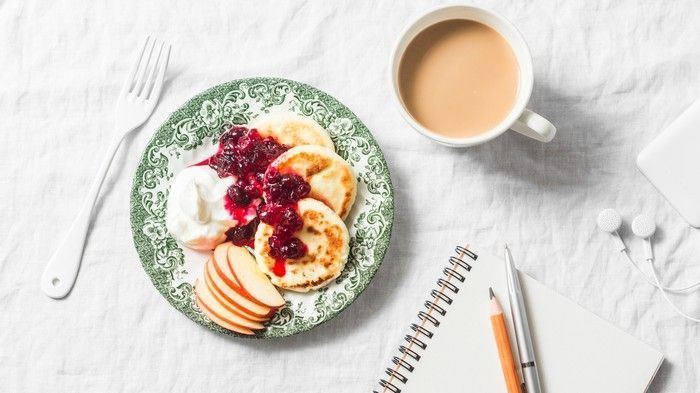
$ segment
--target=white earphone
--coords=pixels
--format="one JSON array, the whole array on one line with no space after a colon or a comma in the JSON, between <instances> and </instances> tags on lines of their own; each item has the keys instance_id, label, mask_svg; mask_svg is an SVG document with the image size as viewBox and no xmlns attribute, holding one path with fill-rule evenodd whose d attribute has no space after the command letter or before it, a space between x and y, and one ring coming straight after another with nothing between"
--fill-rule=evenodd
<instances>
[{"instance_id":1,"label":"white earphone","mask_svg":"<svg viewBox=\"0 0 700 393\"><path fill-rule=\"evenodd\" d=\"M637 216L632 223L632 230L635 235L645 240L645 251L646 259L649 264L652 275L654 279L653 281L646 275L632 259L624 242L618 232L622 224L622 220L620 215L615 209L605 209L599 213L597 220L597 224L600 230L612 234L616 240L618 250L624 254L628 261L645 279L650 284L659 289L667 303L680 315L689 320L700 323L700 319L689 316L680 310L668 297L666 292L681 293L694 289L700 286L700 281L684 287L666 287L661 284L656 272L654 265L654 259L652 243L652 238L656 230L656 225L652 217L644 214Z\"/></svg>"},{"instance_id":2,"label":"white earphone","mask_svg":"<svg viewBox=\"0 0 700 393\"><path fill-rule=\"evenodd\" d=\"M623 241L618 232L622 224L622 220L620 214L616 210L608 208L600 212L597 219L597 224L600 230L612 234L618 246L619 251L623 251L626 250L626 246Z\"/></svg>"},{"instance_id":3,"label":"white earphone","mask_svg":"<svg viewBox=\"0 0 700 393\"><path fill-rule=\"evenodd\" d=\"M654 221L650 216L643 214L636 216L632 223L632 230L635 235L645 240L646 250L646 260L651 262L654 258L653 253L651 242L651 238L654 234L656 230L656 225Z\"/></svg>"}]
</instances>

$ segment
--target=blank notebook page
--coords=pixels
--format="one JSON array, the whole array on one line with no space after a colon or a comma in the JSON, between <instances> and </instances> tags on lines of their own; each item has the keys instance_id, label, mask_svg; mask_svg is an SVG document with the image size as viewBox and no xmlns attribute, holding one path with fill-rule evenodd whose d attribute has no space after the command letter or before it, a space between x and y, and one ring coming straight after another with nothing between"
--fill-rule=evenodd
<instances>
[{"instance_id":1,"label":"blank notebook page","mask_svg":"<svg viewBox=\"0 0 700 393\"><path fill-rule=\"evenodd\" d=\"M604 392L617 393L640 393L645 391L663 360L661 353L547 288L528 276L520 274L530 320L543 391L549 393ZM421 354L421 360L414 362L415 370L407 374L408 381L401 391L405 393L449 392L504 393L506 389L489 318L488 288L492 286L503 307L508 323L512 327L505 282L505 270L503 260L478 253L477 261L469 261L472 266L451 305L446 306L447 314L440 318L440 326L430 328L434 333L433 338L423 340L429 345ZM511 330L511 341L515 353L515 339Z\"/></svg>"}]
</instances>

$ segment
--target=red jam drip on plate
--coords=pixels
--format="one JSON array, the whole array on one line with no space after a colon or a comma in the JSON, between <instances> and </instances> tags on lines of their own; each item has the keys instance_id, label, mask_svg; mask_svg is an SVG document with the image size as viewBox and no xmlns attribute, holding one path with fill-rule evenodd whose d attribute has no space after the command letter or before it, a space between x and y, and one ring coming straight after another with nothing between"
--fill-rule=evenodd
<instances>
[{"instance_id":1,"label":"red jam drip on plate","mask_svg":"<svg viewBox=\"0 0 700 393\"><path fill-rule=\"evenodd\" d=\"M257 213L257 205L261 203L261 199L256 199L247 204L243 206L238 205L231 199L229 195L224 196L224 206L234 220L238 221L238 225L242 225L246 224L250 222L256 217Z\"/></svg>"},{"instance_id":2,"label":"red jam drip on plate","mask_svg":"<svg viewBox=\"0 0 700 393\"><path fill-rule=\"evenodd\" d=\"M273 168L268 168L275 159L289 148L278 143L273 138L260 136L256 130L240 126L233 126L220 137L218 151L211 157L195 165L209 165L222 178L232 176L236 178L235 183L228 188L224 206L239 225L226 231L227 239L238 245L251 245L260 220L274 227L273 235L269 238L270 254L276 261L273 273L281 277L286 273L285 260L302 258L307 252L307 246L298 238L292 235L303 227L303 222L297 211L297 202L308 195L311 186L301 177L294 174L282 174Z\"/></svg>"},{"instance_id":3,"label":"red jam drip on plate","mask_svg":"<svg viewBox=\"0 0 700 393\"><path fill-rule=\"evenodd\" d=\"M284 258L278 258L275 260L275 264L273 268L273 272L276 276L281 277L285 275L286 273L286 262Z\"/></svg>"},{"instance_id":4,"label":"red jam drip on plate","mask_svg":"<svg viewBox=\"0 0 700 393\"><path fill-rule=\"evenodd\" d=\"M208 166L210 161L211 157L209 157L201 161L194 164L191 164L190 167L201 166Z\"/></svg>"}]
</instances>

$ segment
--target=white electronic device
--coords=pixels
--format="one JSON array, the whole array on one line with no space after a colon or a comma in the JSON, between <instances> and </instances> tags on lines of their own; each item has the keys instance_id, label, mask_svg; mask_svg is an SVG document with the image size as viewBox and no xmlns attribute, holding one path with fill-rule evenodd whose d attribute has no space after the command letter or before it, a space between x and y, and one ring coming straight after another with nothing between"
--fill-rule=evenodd
<instances>
[{"instance_id":1,"label":"white electronic device","mask_svg":"<svg viewBox=\"0 0 700 393\"><path fill-rule=\"evenodd\" d=\"M700 100L697 100L676 119L637 156L637 165L639 169L689 224L694 227L700 228Z\"/></svg>"}]
</instances>

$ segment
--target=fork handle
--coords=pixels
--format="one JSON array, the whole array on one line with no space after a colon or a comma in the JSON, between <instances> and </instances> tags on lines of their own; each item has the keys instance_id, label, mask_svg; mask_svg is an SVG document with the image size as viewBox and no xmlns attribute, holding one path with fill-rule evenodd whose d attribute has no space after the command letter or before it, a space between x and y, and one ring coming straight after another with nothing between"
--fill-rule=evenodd
<instances>
[{"instance_id":1,"label":"fork handle","mask_svg":"<svg viewBox=\"0 0 700 393\"><path fill-rule=\"evenodd\" d=\"M116 133L108 148L107 155L100 166L96 176L89 190L78 215L73 222L70 228L45 268L40 281L42 291L51 298L58 299L65 297L71 290L76 280L80 265L87 233L90 225L90 220L95 203L107 172L123 138L122 134Z\"/></svg>"}]
</instances>

